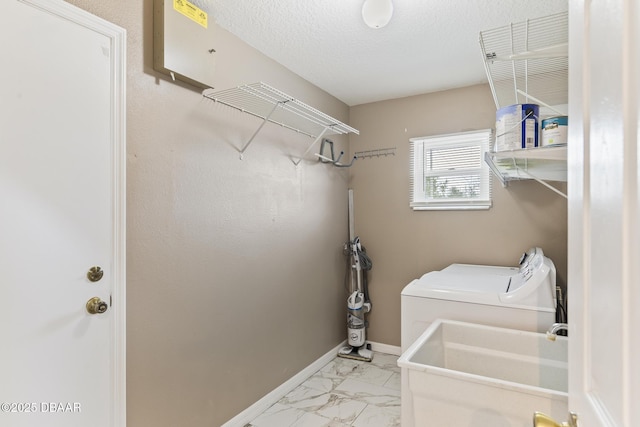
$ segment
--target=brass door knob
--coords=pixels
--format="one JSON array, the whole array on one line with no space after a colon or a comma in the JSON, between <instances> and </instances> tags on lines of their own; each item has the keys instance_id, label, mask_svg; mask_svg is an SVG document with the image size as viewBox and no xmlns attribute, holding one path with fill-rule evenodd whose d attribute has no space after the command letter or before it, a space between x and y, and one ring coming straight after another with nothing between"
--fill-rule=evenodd
<instances>
[{"instance_id":1,"label":"brass door knob","mask_svg":"<svg viewBox=\"0 0 640 427\"><path fill-rule=\"evenodd\" d=\"M544 414L539 412L534 412L533 425L535 427L577 427L577 415L573 413L570 413L570 418L568 422L558 423L550 417Z\"/></svg>"},{"instance_id":2,"label":"brass door knob","mask_svg":"<svg viewBox=\"0 0 640 427\"><path fill-rule=\"evenodd\" d=\"M107 311L109 305L98 297L93 297L87 301L86 305L86 309L88 313L93 314L101 314Z\"/></svg>"}]
</instances>

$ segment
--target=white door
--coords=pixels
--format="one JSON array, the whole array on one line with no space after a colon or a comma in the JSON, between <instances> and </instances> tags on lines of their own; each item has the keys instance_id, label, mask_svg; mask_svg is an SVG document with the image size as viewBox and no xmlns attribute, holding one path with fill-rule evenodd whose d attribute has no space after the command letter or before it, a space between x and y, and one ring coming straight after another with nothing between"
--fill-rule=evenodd
<instances>
[{"instance_id":1,"label":"white door","mask_svg":"<svg viewBox=\"0 0 640 427\"><path fill-rule=\"evenodd\" d=\"M569 409L578 414L578 425L586 427L640 427L640 296L639 172L638 140L640 101L640 37L640 13L636 0L570 0L570 59L569 202L569 351L570 377Z\"/></svg>"},{"instance_id":2,"label":"white door","mask_svg":"<svg viewBox=\"0 0 640 427\"><path fill-rule=\"evenodd\" d=\"M120 427L125 425L124 410L124 337L124 259L124 31L62 1L56 0L1 0L0 5L1 70L0 75L0 331L0 426L95 427ZM85 304L95 296L106 303L106 313L90 314ZM104 275L98 280L99 273L91 281L87 274L92 267L99 267Z\"/></svg>"}]
</instances>

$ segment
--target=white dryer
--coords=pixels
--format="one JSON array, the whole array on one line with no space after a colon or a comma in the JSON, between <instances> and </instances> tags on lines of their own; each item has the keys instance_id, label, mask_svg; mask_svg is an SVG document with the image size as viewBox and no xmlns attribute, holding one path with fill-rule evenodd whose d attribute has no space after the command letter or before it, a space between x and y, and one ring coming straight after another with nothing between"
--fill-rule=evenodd
<instances>
[{"instance_id":1,"label":"white dryer","mask_svg":"<svg viewBox=\"0 0 640 427\"><path fill-rule=\"evenodd\" d=\"M545 332L556 320L556 270L552 261L544 255L540 248L530 248L520 259L519 267L506 267L460 264L453 264L440 271L429 272L408 284L401 293L401 346L403 352L420 336L435 319L441 318L530 331Z\"/></svg>"}]
</instances>

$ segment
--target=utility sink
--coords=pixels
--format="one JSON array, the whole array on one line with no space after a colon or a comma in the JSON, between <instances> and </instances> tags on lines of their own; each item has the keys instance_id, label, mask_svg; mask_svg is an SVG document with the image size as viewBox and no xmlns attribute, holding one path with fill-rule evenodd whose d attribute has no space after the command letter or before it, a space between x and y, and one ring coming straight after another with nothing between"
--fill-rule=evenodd
<instances>
[{"instance_id":1,"label":"utility sink","mask_svg":"<svg viewBox=\"0 0 640 427\"><path fill-rule=\"evenodd\" d=\"M545 334L438 319L407 350L398 360L402 377L402 427L425 426L477 427L484 426L515 427L531 426L534 411L544 412L557 419L564 419L567 413L568 383L567 338L559 336L555 341L548 340Z\"/></svg>"}]
</instances>

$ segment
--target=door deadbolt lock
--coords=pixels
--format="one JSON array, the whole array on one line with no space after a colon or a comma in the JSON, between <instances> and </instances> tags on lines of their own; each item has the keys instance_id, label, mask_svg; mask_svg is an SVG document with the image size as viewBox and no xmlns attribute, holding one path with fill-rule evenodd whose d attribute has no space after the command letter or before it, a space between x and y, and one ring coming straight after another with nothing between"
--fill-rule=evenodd
<instances>
[{"instance_id":1,"label":"door deadbolt lock","mask_svg":"<svg viewBox=\"0 0 640 427\"><path fill-rule=\"evenodd\" d=\"M93 297L87 301L86 306L87 312L91 314L101 314L107 311L109 305L98 297Z\"/></svg>"},{"instance_id":2,"label":"door deadbolt lock","mask_svg":"<svg viewBox=\"0 0 640 427\"><path fill-rule=\"evenodd\" d=\"M92 282L96 282L102 279L104 272L101 268L100 266L92 266L87 273L87 278Z\"/></svg>"}]
</instances>

